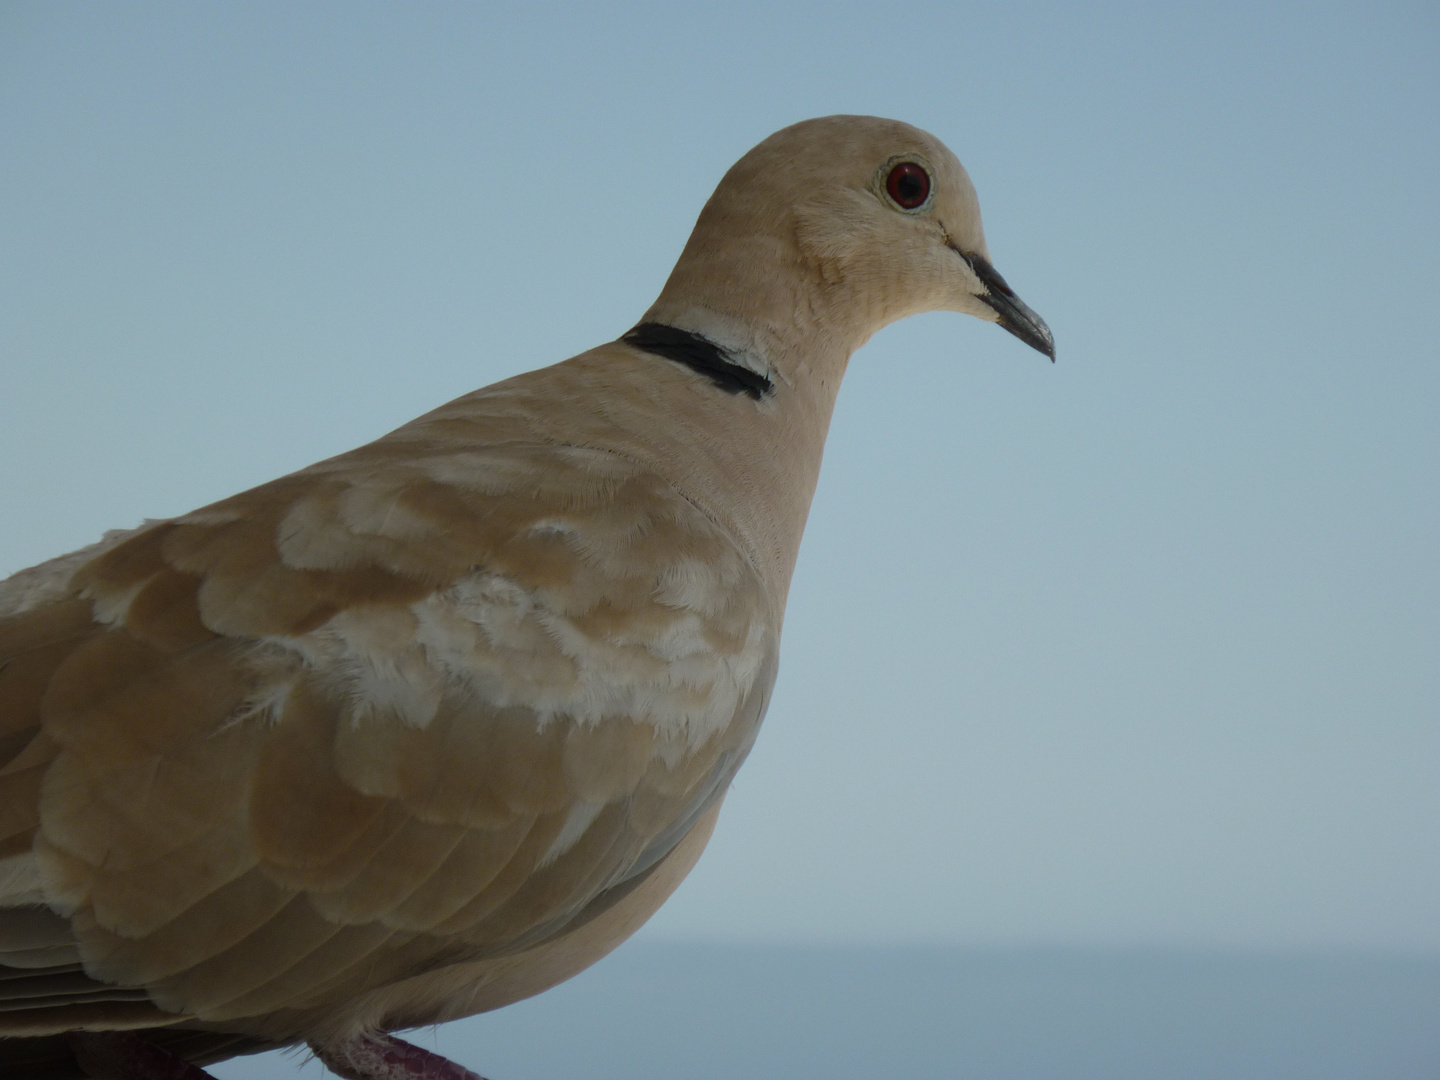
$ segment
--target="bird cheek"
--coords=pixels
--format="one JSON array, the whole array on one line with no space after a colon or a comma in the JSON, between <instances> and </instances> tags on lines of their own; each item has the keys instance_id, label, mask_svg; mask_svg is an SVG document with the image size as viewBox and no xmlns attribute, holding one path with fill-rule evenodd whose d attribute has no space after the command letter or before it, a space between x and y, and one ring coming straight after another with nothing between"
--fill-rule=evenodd
<instances>
[{"instance_id":1,"label":"bird cheek","mask_svg":"<svg viewBox=\"0 0 1440 1080\"><path fill-rule=\"evenodd\" d=\"M979 295L984 292L984 287L965 263L956 257L952 251L945 249L930 273L931 291L931 301L924 310L937 310L952 311L993 320L993 312L979 300Z\"/></svg>"},{"instance_id":2,"label":"bird cheek","mask_svg":"<svg viewBox=\"0 0 1440 1080\"><path fill-rule=\"evenodd\" d=\"M977 291L970 288L967 283L954 291L952 302L946 309L975 317L988 322L998 322L998 316L994 309L984 303Z\"/></svg>"},{"instance_id":3,"label":"bird cheek","mask_svg":"<svg viewBox=\"0 0 1440 1080\"><path fill-rule=\"evenodd\" d=\"M986 288L966 261L948 247L943 251L946 257L944 270L945 290L945 300L943 304L937 304L937 308L974 316L989 321L996 321L996 313L979 298L986 293Z\"/></svg>"}]
</instances>

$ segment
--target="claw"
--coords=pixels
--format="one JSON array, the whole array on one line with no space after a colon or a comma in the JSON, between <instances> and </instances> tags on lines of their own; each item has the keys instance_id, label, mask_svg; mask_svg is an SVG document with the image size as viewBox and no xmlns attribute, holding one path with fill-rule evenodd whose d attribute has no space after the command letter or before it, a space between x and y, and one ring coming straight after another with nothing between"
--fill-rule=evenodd
<instances>
[{"instance_id":1,"label":"claw","mask_svg":"<svg viewBox=\"0 0 1440 1080\"><path fill-rule=\"evenodd\" d=\"M214 1080L211 1074L132 1033L121 1031L75 1031L68 1034L68 1041L76 1060L83 1072L94 1080Z\"/></svg>"},{"instance_id":2,"label":"claw","mask_svg":"<svg viewBox=\"0 0 1440 1080\"><path fill-rule=\"evenodd\" d=\"M478 1074L439 1055L389 1035L370 1035L366 1034L329 1046L311 1045L311 1049L328 1069L345 1080L486 1080Z\"/></svg>"}]
</instances>

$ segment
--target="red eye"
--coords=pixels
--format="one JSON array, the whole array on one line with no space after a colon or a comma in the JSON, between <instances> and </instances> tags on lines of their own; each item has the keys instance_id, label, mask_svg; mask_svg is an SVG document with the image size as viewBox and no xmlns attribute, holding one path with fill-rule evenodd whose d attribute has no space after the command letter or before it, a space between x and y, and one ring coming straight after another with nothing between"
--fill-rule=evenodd
<instances>
[{"instance_id":1,"label":"red eye","mask_svg":"<svg viewBox=\"0 0 1440 1080\"><path fill-rule=\"evenodd\" d=\"M924 168L913 162L901 162L891 170L886 180L886 189L891 198L901 207L907 209L917 208L925 202L930 192L931 181L929 175Z\"/></svg>"}]
</instances>

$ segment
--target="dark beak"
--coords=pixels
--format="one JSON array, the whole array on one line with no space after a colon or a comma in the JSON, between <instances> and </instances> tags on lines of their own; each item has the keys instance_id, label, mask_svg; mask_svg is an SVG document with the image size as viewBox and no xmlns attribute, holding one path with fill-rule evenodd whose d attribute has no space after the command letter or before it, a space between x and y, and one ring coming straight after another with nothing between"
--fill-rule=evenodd
<instances>
[{"instance_id":1,"label":"dark beak","mask_svg":"<svg viewBox=\"0 0 1440 1080\"><path fill-rule=\"evenodd\" d=\"M979 255L960 253L986 288L988 293L978 298L997 313L999 325L1033 348L1048 356L1053 362L1055 358L1054 340L1050 329L1041 317L1018 298L1002 277L986 259Z\"/></svg>"}]
</instances>

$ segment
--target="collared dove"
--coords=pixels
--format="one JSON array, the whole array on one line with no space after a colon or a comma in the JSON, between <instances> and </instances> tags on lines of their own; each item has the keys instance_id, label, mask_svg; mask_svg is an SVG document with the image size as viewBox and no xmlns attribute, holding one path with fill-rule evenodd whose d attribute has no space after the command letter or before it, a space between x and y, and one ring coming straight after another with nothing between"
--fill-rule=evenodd
<instances>
[{"instance_id":1,"label":"collared dove","mask_svg":"<svg viewBox=\"0 0 1440 1080\"><path fill-rule=\"evenodd\" d=\"M10 1077L204 1077L199 1066L237 1053L307 1042L334 1072L364 1080L475 1075L387 1033L487 1011L543 991L595 962L637 929L675 889L705 847L730 781L752 745L774 682L784 606L837 392L851 354L882 326L912 313L945 308L995 322L1054 359L1051 333L992 268L973 187L956 157L933 136L889 119L835 115L790 126L757 145L722 178L657 301L620 340L463 396L367 445L175 519L153 522L17 574L0 586L0 1036L0 1070Z\"/></svg>"}]
</instances>

